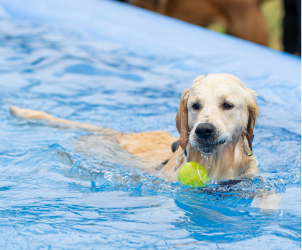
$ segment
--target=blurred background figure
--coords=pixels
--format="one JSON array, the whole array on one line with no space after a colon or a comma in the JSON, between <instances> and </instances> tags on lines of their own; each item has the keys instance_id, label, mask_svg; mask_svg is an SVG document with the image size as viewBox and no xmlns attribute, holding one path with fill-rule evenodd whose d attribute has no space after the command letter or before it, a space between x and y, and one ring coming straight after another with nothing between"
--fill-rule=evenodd
<instances>
[{"instance_id":1,"label":"blurred background figure","mask_svg":"<svg viewBox=\"0 0 302 250\"><path fill-rule=\"evenodd\" d=\"M198 25L209 28L213 30L228 34L253 42L279 50L283 50L290 53L295 53L300 55L301 47L300 29L301 7L301 0L119 0L133 5L175 18Z\"/></svg>"},{"instance_id":2,"label":"blurred background figure","mask_svg":"<svg viewBox=\"0 0 302 250\"><path fill-rule=\"evenodd\" d=\"M268 30L266 22L260 10L259 5L263 0L184 0L130 0L129 2L134 5L169 16L188 22L205 27L216 22L219 22L225 25L227 33L243 39L264 45L268 45Z\"/></svg>"}]
</instances>

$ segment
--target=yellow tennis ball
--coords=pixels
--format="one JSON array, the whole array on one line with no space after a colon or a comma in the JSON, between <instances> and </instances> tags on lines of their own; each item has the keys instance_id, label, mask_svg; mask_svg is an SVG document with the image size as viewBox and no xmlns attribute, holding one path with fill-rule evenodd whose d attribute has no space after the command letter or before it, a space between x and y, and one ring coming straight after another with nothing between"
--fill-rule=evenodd
<instances>
[{"instance_id":1,"label":"yellow tennis ball","mask_svg":"<svg viewBox=\"0 0 302 250\"><path fill-rule=\"evenodd\" d=\"M178 177L179 182L183 184L184 185L194 187L203 187L208 183L210 179L209 179L207 171L203 165L199 163L193 162L188 162L181 167Z\"/></svg>"}]
</instances>

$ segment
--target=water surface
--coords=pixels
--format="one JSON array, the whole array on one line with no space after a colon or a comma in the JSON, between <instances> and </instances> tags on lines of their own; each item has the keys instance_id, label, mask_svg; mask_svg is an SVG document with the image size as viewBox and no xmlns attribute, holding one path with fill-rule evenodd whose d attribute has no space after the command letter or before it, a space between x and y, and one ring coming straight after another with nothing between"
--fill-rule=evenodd
<instances>
[{"instance_id":1,"label":"water surface","mask_svg":"<svg viewBox=\"0 0 302 250\"><path fill-rule=\"evenodd\" d=\"M206 247L210 249L256 249L264 246L268 249L299 249L301 238L301 182L300 79L296 76L284 74L280 77L261 67L252 72L244 66L244 60L226 52L224 56L188 53L176 54L137 50L127 44L94 37L71 28L60 28L56 25L27 21L15 21L7 18L0 21L0 89L1 93L0 112L0 186L1 203L0 230L1 234L0 247L4 249L86 249L149 248L170 249L174 248L191 249ZM183 188L177 183L171 184L125 164L115 164L114 153L111 159L102 155L86 154L76 150L74 146L81 136L90 134L89 132L49 126L43 122L14 118L9 113L10 105L41 110L61 118L103 126L124 132L138 132L156 130L165 130L177 137L175 118L181 94L197 75L219 72L236 74L248 87L259 93L258 103L261 109L261 117L255 129L254 151L259 161L265 180L246 181L244 185L237 185L228 189L214 185L209 188L212 192ZM257 208L257 201L251 197L260 189L274 189L282 198L280 210L261 210Z\"/></svg>"}]
</instances>

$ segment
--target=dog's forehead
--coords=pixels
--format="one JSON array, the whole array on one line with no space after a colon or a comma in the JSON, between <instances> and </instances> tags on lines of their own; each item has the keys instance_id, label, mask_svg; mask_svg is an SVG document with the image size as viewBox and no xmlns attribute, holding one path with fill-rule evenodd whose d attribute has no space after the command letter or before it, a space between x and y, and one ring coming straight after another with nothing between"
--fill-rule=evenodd
<instances>
[{"instance_id":1,"label":"dog's forehead","mask_svg":"<svg viewBox=\"0 0 302 250\"><path fill-rule=\"evenodd\" d=\"M244 91L242 82L238 78L231 75L225 74L213 74L201 79L194 82L190 89L190 97L195 98L215 97L216 98L237 97L242 95L242 91Z\"/></svg>"}]
</instances>

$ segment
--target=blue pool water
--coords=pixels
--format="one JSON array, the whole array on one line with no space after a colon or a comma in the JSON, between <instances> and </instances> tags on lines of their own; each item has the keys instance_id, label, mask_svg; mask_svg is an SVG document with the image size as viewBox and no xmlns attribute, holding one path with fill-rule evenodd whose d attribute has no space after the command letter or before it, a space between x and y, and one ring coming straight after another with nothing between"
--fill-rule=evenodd
<instances>
[{"instance_id":1,"label":"blue pool water","mask_svg":"<svg viewBox=\"0 0 302 250\"><path fill-rule=\"evenodd\" d=\"M300 59L237 39L207 31L201 28L117 3L106 1L50 1L34 1L2 0L0 4L0 137L0 195L1 199L0 216L1 249L173 249L194 249L198 248L217 249L301 249L301 122ZM165 130L178 137L174 121L181 94L197 75L219 72L232 73L259 94L258 103L261 109L261 117L255 129L254 151L258 158L261 170L265 179L251 181L229 188L212 185L208 188L213 192L182 188L177 183L171 184L123 163L123 159L106 157L96 149L78 150L81 137L89 132L49 126L44 122L18 119L9 114L10 105L46 111L58 117L107 127L124 132L138 132L152 130ZM257 200L253 198L258 189L266 190L275 189L282 199L279 210L262 210L257 207Z\"/></svg>"}]
</instances>

